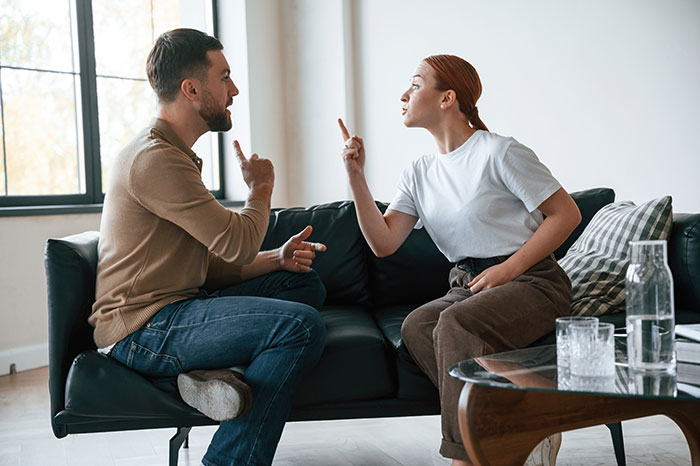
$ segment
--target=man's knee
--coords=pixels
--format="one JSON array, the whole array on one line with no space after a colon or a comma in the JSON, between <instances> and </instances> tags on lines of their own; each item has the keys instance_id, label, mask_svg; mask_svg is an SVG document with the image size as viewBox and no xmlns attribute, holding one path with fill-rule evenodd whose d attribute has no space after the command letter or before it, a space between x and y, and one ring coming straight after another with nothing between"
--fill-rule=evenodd
<instances>
[{"instance_id":1,"label":"man's knee","mask_svg":"<svg viewBox=\"0 0 700 466\"><path fill-rule=\"evenodd\" d=\"M326 329L325 324L321 315L317 310L308 305L300 303L294 303L294 318L298 320L304 336L306 346L310 348L311 351L320 355L325 345L326 333Z\"/></svg>"},{"instance_id":2,"label":"man's knee","mask_svg":"<svg viewBox=\"0 0 700 466\"><path fill-rule=\"evenodd\" d=\"M305 286L310 290L310 296L315 297L315 302L308 304L320 311L327 296L327 291L318 273L313 268L309 272L302 274L305 282Z\"/></svg>"},{"instance_id":3,"label":"man's knee","mask_svg":"<svg viewBox=\"0 0 700 466\"><path fill-rule=\"evenodd\" d=\"M326 289L318 273L313 268L309 272L303 273L297 273L289 272L288 286L298 294L298 302L302 302L311 306L320 311L326 298Z\"/></svg>"}]
</instances>

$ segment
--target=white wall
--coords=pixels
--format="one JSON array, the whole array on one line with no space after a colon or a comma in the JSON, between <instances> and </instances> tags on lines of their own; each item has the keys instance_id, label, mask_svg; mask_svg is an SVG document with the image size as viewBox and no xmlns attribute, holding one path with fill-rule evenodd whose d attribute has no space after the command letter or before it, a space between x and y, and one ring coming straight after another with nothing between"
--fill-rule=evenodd
<instances>
[{"instance_id":1,"label":"white wall","mask_svg":"<svg viewBox=\"0 0 700 466\"><path fill-rule=\"evenodd\" d=\"M343 25L343 6L341 0L281 0L282 33L280 46L283 53L285 68L280 81L283 85L284 93L286 135L288 191L287 205L301 206L347 198L347 191L343 168L335 149L342 143L336 120L345 114L345 89Z\"/></svg>"},{"instance_id":2,"label":"white wall","mask_svg":"<svg viewBox=\"0 0 700 466\"><path fill-rule=\"evenodd\" d=\"M348 197L347 184L339 157L340 142L335 121L338 116L350 117L351 129L364 137L368 153L367 174L375 199L390 200L401 172L414 158L435 148L431 136L423 130L402 127L399 98L420 59L434 53L453 53L468 59L479 71L485 91L479 103L481 117L493 132L513 136L533 149L569 191L606 185L616 190L618 200L641 202L671 193L675 211L700 212L700 189L694 178L700 171L700 157L691 136L700 123L700 38L700 2L689 0L662 2L651 0L593 0L586 3L554 0L484 2L457 0L439 0L428 5L421 0L248 0L244 3L258 14L248 14L248 40L250 98L252 149L275 160L279 195L275 199L278 206L309 205ZM259 149L276 144L269 152Z\"/></svg>"},{"instance_id":3,"label":"white wall","mask_svg":"<svg viewBox=\"0 0 700 466\"><path fill-rule=\"evenodd\" d=\"M432 150L432 140L424 130L406 129L401 125L399 97L420 58L431 54L452 52L470 61L480 74L484 90L479 105L481 118L492 131L511 136L532 147L569 191L605 185L616 189L618 200L629 199L639 202L671 193L675 211L700 212L700 153L693 135L700 125L700 2L689 0L662 2L651 0L594 0L583 2L553 0L480 2L455 0L427 3L417 0L357 0L357 18L361 117L368 154L368 176L375 198L390 199L401 171L417 155Z\"/></svg>"},{"instance_id":4,"label":"white wall","mask_svg":"<svg viewBox=\"0 0 700 466\"><path fill-rule=\"evenodd\" d=\"M0 375L9 372L9 365L14 362L19 370L30 369L47 363L48 319L46 286L43 257L46 240L52 237L61 237L80 232L99 229L100 215L96 214L23 217L0 217L0 297Z\"/></svg>"},{"instance_id":5,"label":"white wall","mask_svg":"<svg viewBox=\"0 0 700 466\"><path fill-rule=\"evenodd\" d=\"M254 152L273 161L276 175L272 202L274 207L300 206L348 198L348 192L337 148L342 141L335 119L353 113L347 110L346 90L353 84L347 80L345 57L347 0L238 0L230 2L220 2L220 36L225 47L224 52L232 67L232 75L241 93L233 102L234 131L225 136L226 160L232 160L230 142L235 136L240 139L247 156ZM228 192L236 192L236 186L240 187L238 167L230 163L226 172L230 179ZM241 25L240 18L244 14L248 24ZM239 48L242 41L248 42L244 51Z\"/></svg>"},{"instance_id":6,"label":"white wall","mask_svg":"<svg viewBox=\"0 0 700 466\"><path fill-rule=\"evenodd\" d=\"M233 102L234 130L225 136L229 195L244 195L238 169L231 156L230 141L239 138L248 156L253 150L274 161L277 173L274 206L308 205L348 198L347 184L340 157L341 142L335 121L338 116L349 117L351 128L364 137L368 152L367 176L376 199L391 200L400 174L413 158L434 149L432 140L426 131L402 127L399 98L421 57L436 53L453 53L468 59L479 71L484 87L479 113L492 131L513 136L533 148L569 191L605 185L616 189L618 199L642 201L671 193L675 212L700 212L700 156L693 135L700 122L700 2L693 0L654 1L650 0L594 0L583 2L549 0L484 2L457 0L427 2L416 0L229 0L219 2L220 33L240 94ZM99 228L99 214L0 219L0 374L7 372L5 362L19 354L35 353L45 347L47 331L43 250L45 239Z\"/></svg>"}]
</instances>

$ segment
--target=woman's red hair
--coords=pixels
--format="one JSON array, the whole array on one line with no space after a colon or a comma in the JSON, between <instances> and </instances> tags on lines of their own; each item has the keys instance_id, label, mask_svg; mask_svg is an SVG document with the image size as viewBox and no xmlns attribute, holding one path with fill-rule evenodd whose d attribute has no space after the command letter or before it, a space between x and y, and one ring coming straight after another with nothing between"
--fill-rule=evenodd
<instances>
[{"instance_id":1,"label":"woman's red hair","mask_svg":"<svg viewBox=\"0 0 700 466\"><path fill-rule=\"evenodd\" d=\"M432 55L423 60L435 70L436 83L436 88L441 91L452 90L456 93L456 97L460 110L474 128L488 131L488 129L479 117L478 110L476 103L482 93L482 88L479 76L475 69L471 64L459 57L452 55Z\"/></svg>"}]
</instances>

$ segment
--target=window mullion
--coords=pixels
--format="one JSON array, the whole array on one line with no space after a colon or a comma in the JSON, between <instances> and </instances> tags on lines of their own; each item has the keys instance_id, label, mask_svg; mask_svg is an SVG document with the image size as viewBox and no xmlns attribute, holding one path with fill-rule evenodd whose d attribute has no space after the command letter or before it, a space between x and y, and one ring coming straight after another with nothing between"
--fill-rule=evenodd
<instances>
[{"instance_id":1,"label":"window mullion","mask_svg":"<svg viewBox=\"0 0 700 466\"><path fill-rule=\"evenodd\" d=\"M213 192L215 197L225 199L226 196L224 170L224 140L223 133L217 133L216 138L216 143L218 147L219 173L219 189ZM217 0L211 0L212 28L211 34L215 37L219 38L218 9L218 4Z\"/></svg>"},{"instance_id":2,"label":"window mullion","mask_svg":"<svg viewBox=\"0 0 700 466\"><path fill-rule=\"evenodd\" d=\"M2 153L3 175L3 180L1 181L3 188L2 192L0 194L6 196L8 193L8 189L7 158L6 150L5 135L4 108L2 93L2 76L1 78L2 71L0 67L0 123L2 131Z\"/></svg>"},{"instance_id":3,"label":"window mullion","mask_svg":"<svg viewBox=\"0 0 700 466\"><path fill-rule=\"evenodd\" d=\"M91 203L101 203L103 199L100 152L100 143L96 75L96 68L92 8L91 0L75 0L77 9L77 24L79 60L80 65L84 147L85 152L86 190Z\"/></svg>"}]
</instances>

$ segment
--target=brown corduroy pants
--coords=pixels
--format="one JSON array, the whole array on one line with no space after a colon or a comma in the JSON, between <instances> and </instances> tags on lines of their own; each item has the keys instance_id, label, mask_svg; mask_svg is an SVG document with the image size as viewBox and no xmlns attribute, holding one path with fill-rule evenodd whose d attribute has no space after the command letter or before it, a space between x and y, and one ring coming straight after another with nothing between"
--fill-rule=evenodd
<instances>
[{"instance_id":1,"label":"brown corduroy pants","mask_svg":"<svg viewBox=\"0 0 700 466\"><path fill-rule=\"evenodd\" d=\"M511 282L473 294L467 285L475 276L455 267L451 270L449 278L451 288L445 296L430 302L412 311L404 321L401 331L403 339L414 360L438 388L440 393L442 432L441 456L453 459L468 460L459 429L457 414L459 396L464 383L449 376L447 371L450 366L458 362L483 355L526 347L555 328L555 318L570 314L571 285L567 275L559 266L553 256L549 256Z\"/></svg>"}]
</instances>

